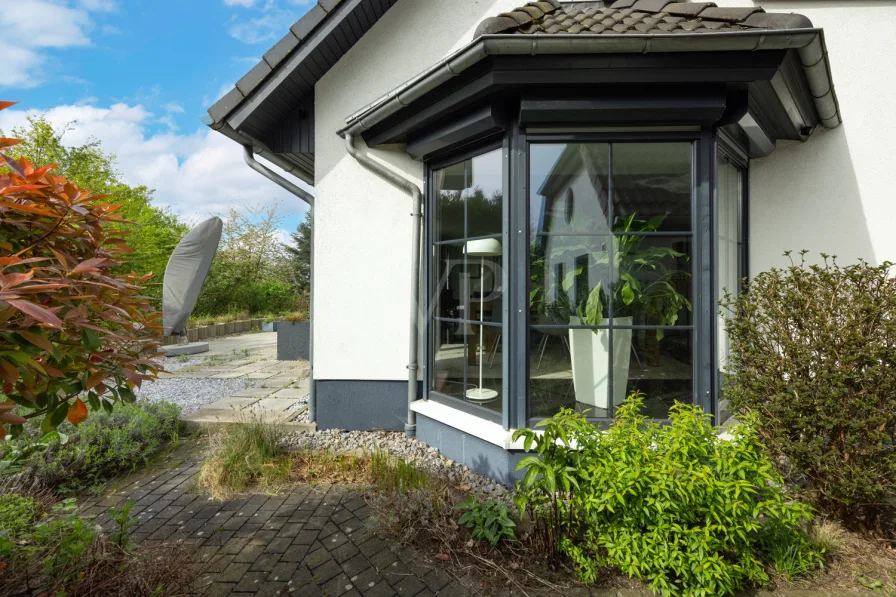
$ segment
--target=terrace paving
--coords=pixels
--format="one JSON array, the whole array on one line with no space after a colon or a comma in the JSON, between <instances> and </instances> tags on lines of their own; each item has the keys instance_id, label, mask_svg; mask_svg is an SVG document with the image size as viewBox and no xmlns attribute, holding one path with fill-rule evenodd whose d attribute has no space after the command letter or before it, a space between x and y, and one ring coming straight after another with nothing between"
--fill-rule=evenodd
<instances>
[{"instance_id":1,"label":"terrace paving","mask_svg":"<svg viewBox=\"0 0 896 597\"><path fill-rule=\"evenodd\" d=\"M276 333L249 333L209 340L209 352L201 354L202 360L164 375L176 378L238 379L243 378L257 382L258 386L242 390L182 416L182 420L190 427L214 427L241 422L254 416L292 430L315 430L315 426L305 420L309 387L309 365L307 361L276 361Z\"/></svg>"}]
</instances>

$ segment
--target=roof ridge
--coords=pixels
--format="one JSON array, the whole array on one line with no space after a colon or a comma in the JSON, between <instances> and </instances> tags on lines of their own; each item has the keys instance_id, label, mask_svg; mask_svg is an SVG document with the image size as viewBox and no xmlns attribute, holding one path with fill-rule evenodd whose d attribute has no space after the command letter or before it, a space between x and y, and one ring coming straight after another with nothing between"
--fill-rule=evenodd
<instances>
[{"instance_id":1,"label":"roof ridge","mask_svg":"<svg viewBox=\"0 0 896 597\"><path fill-rule=\"evenodd\" d=\"M584 34L613 33L660 33L680 29L686 32L759 29L795 29L812 27L811 21L802 15L782 13L766 13L761 6L737 7L719 7L713 1L691 2L680 0L608 0L574 1L541 0L531 2L521 7L483 20L476 29L473 38L489 34L515 33L528 34L580 33ZM648 16L651 23L634 26L634 22ZM675 23L687 23L677 28ZM599 19L605 26L597 25ZM666 22L657 25L659 19ZM621 23L624 17L627 23Z\"/></svg>"}]
</instances>

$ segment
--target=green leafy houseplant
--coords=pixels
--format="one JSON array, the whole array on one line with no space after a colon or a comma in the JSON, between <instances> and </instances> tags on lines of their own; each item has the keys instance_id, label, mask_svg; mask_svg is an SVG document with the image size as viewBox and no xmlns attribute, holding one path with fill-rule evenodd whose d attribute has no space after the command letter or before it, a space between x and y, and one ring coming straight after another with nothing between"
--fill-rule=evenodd
<instances>
[{"instance_id":1,"label":"green leafy houseplant","mask_svg":"<svg viewBox=\"0 0 896 597\"><path fill-rule=\"evenodd\" d=\"M647 325L675 325L682 310L691 310L691 302L677 290L677 285L689 278L689 274L674 267L676 259L689 260L687 255L671 248L645 245L646 236L629 234L633 232L656 232L666 216L656 216L647 220L636 219L636 213L620 219L614 228L613 243L613 271L616 281L610 285L609 292L600 281L589 290L586 284L576 285L576 280L587 275L585 266L580 265L567 271L560 283L560 290L546 287L544 276L545 258L550 263L566 254L587 255L590 264L609 268L611 256L609 250L595 251L593 246L584 241L577 245L557 247L549 256L539 256L535 245L530 247L531 274L530 304L541 314L563 323L568 323L571 316L576 316L587 326L602 326L607 308L608 295L613 299L614 317L633 317L642 314ZM571 301L567 293L574 287L578 288L578 295ZM545 296L557 295L558 299L552 303L545 303ZM663 330L656 330L657 339L663 339Z\"/></svg>"},{"instance_id":2,"label":"green leafy houseplant","mask_svg":"<svg viewBox=\"0 0 896 597\"><path fill-rule=\"evenodd\" d=\"M495 547L501 540L511 541L516 540L515 531L515 524L510 517L510 511L505 504L493 501L478 502L473 496L467 496L467 503L457 506L463 513L458 522L462 526L471 530L473 538L479 541L486 541Z\"/></svg>"},{"instance_id":3,"label":"green leafy houseplant","mask_svg":"<svg viewBox=\"0 0 896 597\"><path fill-rule=\"evenodd\" d=\"M763 585L769 581L762 562L772 559L772 546L791 546L786 562L800 561L806 570L822 565L822 553L800 532L799 524L812 517L807 505L789 500L781 478L760 442L752 418L732 430L732 439L719 438L707 415L694 405L675 404L670 413L670 426L651 422L640 415L643 399L634 394L617 411L617 418L606 431L598 431L580 415L566 409L543 423L543 435L524 428L513 435L540 454L520 461L519 468L527 470L516 503L537 519L547 517L561 552L571 559L581 580L593 583L600 568L610 566L647 582L652 589L663 595L729 595L749 585Z\"/></svg>"},{"instance_id":4,"label":"green leafy houseplant","mask_svg":"<svg viewBox=\"0 0 896 597\"><path fill-rule=\"evenodd\" d=\"M851 526L869 528L892 535L896 516L896 320L896 287L891 262L876 266L863 262L843 266L823 253L821 264L809 265L803 252L789 267L762 272L750 281L746 293L726 299L727 315L726 326L731 342L730 378L724 392L737 412L756 412L760 436L793 476L804 485L819 509L837 516Z\"/></svg>"}]
</instances>

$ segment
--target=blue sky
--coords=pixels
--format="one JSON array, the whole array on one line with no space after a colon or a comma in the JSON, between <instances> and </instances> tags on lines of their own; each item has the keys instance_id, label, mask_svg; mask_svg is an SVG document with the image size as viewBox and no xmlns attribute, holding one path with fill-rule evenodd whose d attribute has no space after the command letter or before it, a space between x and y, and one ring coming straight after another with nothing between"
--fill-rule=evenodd
<instances>
[{"instance_id":1,"label":"blue sky","mask_svg":"<svg viewBox=\"0 0 896 597\"><path fill-rule=\"evenodd\" d=\"M65 139L76 144L92 136L99 139L107 150L117 155L123 178L131 184L144 184L156 189L156 200L191 220L222 213L231 205L257 207L270 202L280 203L285 230L294 230L304 210L303 204L242 165L238 146L202 126L198 119L213 102L236 83L312 4L309 0L0 0L0 54L5 57L0 69L0 99L21 102L16 108L0 113L0 130L21 124L28 112L44 112L54 124L71 128Z\"/></svg>"}]
</instances>

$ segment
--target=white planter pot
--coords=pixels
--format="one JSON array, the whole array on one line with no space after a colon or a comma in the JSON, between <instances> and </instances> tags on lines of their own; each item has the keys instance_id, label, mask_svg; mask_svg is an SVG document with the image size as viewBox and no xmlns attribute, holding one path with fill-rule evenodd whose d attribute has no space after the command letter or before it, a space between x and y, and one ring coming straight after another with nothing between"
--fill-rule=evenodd
<instances>
[{"instance_id":1,"label":"white planter pot","mask_svg":"<svg viewBox=\"0 0 896 597\"><path fill-rule=\"evenodd\" d=\"M571 329L569 333L573 380L577 402L601 409L608 409L609 388L610 380L609 369L610 365L610 330ZM617 381L613 392L612 401L614 406L621 404L625 399L632 343L632 329L615 329L613 333L613 348L614 360L613 379ZM616 325L632 325L632 317L613 319ZM579 325L579 319L573 316L569 322L573 325Z\"/></svg>"}]
</instances>

